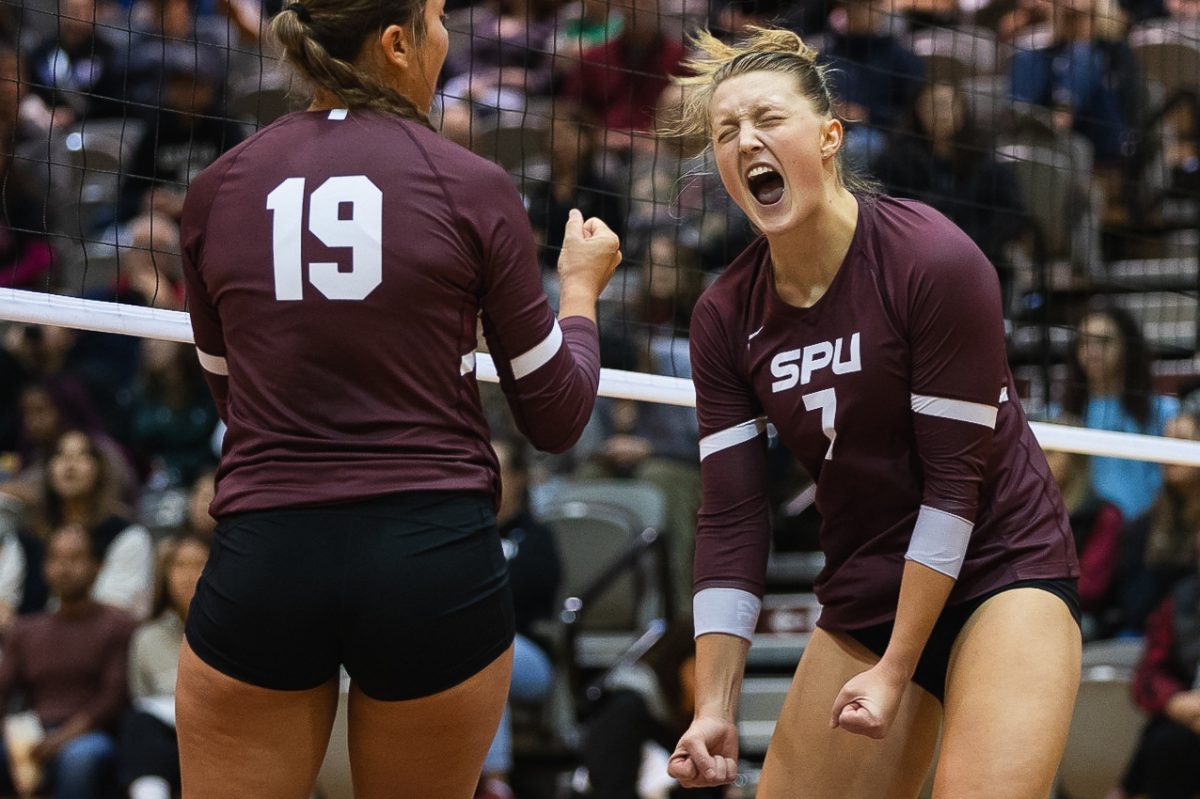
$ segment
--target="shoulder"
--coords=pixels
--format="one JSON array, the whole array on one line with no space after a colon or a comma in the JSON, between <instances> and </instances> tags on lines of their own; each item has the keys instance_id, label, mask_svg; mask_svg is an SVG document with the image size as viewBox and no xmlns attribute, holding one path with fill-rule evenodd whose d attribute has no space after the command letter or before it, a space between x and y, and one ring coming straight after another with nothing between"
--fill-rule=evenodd
<instances>
[{"instance_id":1,"label":"shoulder","mask_svg":"<svg viewBox=\"0 0 1200 799\"><path fill-rule=\"evenodd\" d=\"M455 203L463 203L479 209L493 208L498 193L519 197L516 187L508 173L499 165L446 138L440 134L416 122L405 120L397 120L396 128L419 152L419 157L426 159L429 170L446 182L447 189L453 186L456 190L453 199Z\"/></svg>"},{"instance_id":2,"label":"shoulder","mask_svg":"<svg viewBox=\"0 0 1200 799\"><path fill-rule=\"evenodd\" d=\"M764 269L769 261L769 248L765 237L760 237L743 250L702 294L693 311L690 333L693 358L720 340L728 344L740 335L749 332L746 328L751 315L754 294L757 289Z\"/></svg>"},{"instance_id":3,"label":"shoulder","mask_svg":"<svg viewBox=\"0 0 1200 799\"><path fill-rule=\"evenodd\" d=\"M201 202L207 206L214 199L222 181L231 168L243 155L248 150L261 141L277 134L276 127L286 124L285 118L242 139L239 130L236 139L237 143L218 157L198 174L191 182L188 189L184 212L185 221L190 215L188 205L194 206L190 210L194 213L196 203ZM153 142L153 132L148 126L146 135L143 140Z\"/></svg>"},{"instance_id":4,"label":"shoulder","mask_svg":"<svg viewBox=\"0 0 1200 799\"><path fill-rule=\"evenodd\" d=\"M920 201L881 195L861 201L865 203L864 214L868 219L871 244L881 268L909 272L912 278L953 278L964 279L984 277L995 279L995 269L975 243L956 225L940 212Z\"/></svg>"}]
</instances>

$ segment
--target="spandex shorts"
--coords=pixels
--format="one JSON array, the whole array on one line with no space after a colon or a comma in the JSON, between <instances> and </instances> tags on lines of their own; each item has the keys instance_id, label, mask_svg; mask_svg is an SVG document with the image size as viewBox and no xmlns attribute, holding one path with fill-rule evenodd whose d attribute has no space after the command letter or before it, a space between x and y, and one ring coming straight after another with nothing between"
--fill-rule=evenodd
<instances>
[{"instance_id":1,"label":"spandex shorts","mask_svg":"<svg viewBox=\"0 0 1200 799\"><path fill-rule=\"evenodd\" d=\"M1030 587L1048 591L1063 600L1077 623L1081 617L1077 581L1073 578L1056 579L1036 579L1017 581L963 602L947 606L938 618L916 668L912 681L927 691L941 702L944 700L946 678L951 651L959 634L975 611L989 599L998 594L1013 589ZM878 656L882 657L890 640L894 624L892 620L868 627L843 631Z\"/></svg>"},{"instance_id":2,"label":"spandex shorts","mask_svg":"<svg viewBox=\"0 0 1200 799\"><path fill-rule=\"evenodd\" d=\"M370 698L383 701L413 699L447 690L482 670L512 645L514 621L507 569L489 496L458 492L412 492L329 506L264 510L230 514L218 520L211 556L199 582L186 621L186 639L193 650L208 666L243 682L275 690L306 690L336 678L343 664L355 684Z\"/></svg>"}]
</instances>

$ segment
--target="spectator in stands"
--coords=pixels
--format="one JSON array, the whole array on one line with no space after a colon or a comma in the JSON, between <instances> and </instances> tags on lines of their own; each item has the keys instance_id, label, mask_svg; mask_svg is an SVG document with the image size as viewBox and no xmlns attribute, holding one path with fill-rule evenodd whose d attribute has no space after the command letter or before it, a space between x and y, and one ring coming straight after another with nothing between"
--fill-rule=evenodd
<instances>
[{"instance_id":1,"label":"spectator in stands","mask_svg":"<svg viewBox=\"0 0 1200 799\"><path fill-rule=\"evenodd\" d=\"M691 615L673 622L662 637L640 661L630 666L619 666L605 680L604 693L586 725L581 760L589 775L591 799L629 799L644 795L664 795L673 782L665 775L667 759L680 733L686 729L694 713L695 662ZM726 787L695 789L680 793L677 785L669 795L697 799L718 799L726 795Z\"/></svg>"},{"instance_id":2,"label":"spectator in stands","mask_svg":"<svg viewBox=\"0 0 1200 799\"><path fill-rule=\"evenodd\" d=\"M1088 428L1155 435L1162 435L1167 421L1178 413L1178 400L1153 393L1151 357L1139 323L1125 310L1114 307L1099 307L1083 317L1068 353L1068 376L1063 405L1065 413L1081 419ZM1098 496L1115 503L1127 521L1132 521L1147 511L1154 502L1162 482L1162 469L1156 464L1093 456L1090 467L1093 487Z\"/></svg>"},{"instance_id":3,"label":"spectator in stands","mask_svg":"<svg viewBox=\"0 0 1200 799\"><path fill-rule=\"evenodd\" d=\"M1080 563L1078 587L1083 618L1081 625L1085 641L1109 636L1113 631L1113 615L1116 611L1116 578L1124 523L1119 509L1113 504L1098 497L1091 485L1087 456L1053 450L1045 453L1049 466L1061 493L1068 512ZM1076 423L1061 418L1060 423Z\"/></svg>"},{"instance_id":4,"label":"spectator in stands","mask_svg":"<svg viewBox=\"0 0 1200 799\"><path fill-rule=\"evenodd\" d=\"M859 165L869 165L882 154L887 135L895 130L899 122L910 114L925 71L923 63L893 32L894 21L887 12L886 0L844 0L844 29L832 31L821 58L830 65L830 91L839 99L838 116L850 123L846 143L846 156Z\"/></svg>"},{"instance_id":5,"label":"spectator in stands","mask_svg":"<svg viewBox=\"0 0 1200 799\"><path fill-rule=\"evenodd\" d=\"M253 24L253 42L257 37L258 20L252 15L245 20L245 25L237 24L242 17L235 13L230 20L200 13L194 0L143 0L133 7L130 16L130 28L136 33L129 48L130 67L135 101L153 106L162 105L165 101L164 93L169 85L172 55L168 51L185 41L195 53L204 52L199 58L217 63L221 87L229 71L230 46L237 47L239 33L249 33L244 29Z\"/></svg>"},{"instance_id":6,"label":"spectator in stands","mask_svg":"<svg viewBox=\"0 0 1200 799\"><path fill-rule=\"evenodd\" d=\"M121 116L125 107L128 71L126 54L101 35L96 25L97 17L104 13L108 3L100 0L60 0L57 35L34 49L30 56L32 89L53 112L56 125L66 126L78 120Z\"/></svg>"},{"instance_id":7,"label":"spectator in stands","mask_svg":"<svg viewBox=\"0 0 1200 799\"><path fill-rule=\"evenodd\" d=\"M123 611L97 602L91 597L100 567L98 554L87 534L77 527L65 527L55 531L48 540L45 577L58 603L55 611L18 618L5 642L4 657L0 661L0 708L7 710L15 697L22 696L45 729L45 738L32 750L32 758L43 767L47 786L57 799L100 799L111 784L116 748L112 733L128 698L126 679L128 647L135 622ZM7 756L0 759L0 794L13 794Z\"/></svg>"},{"instance_id":8,"label":"spectator in stands","mask_svg":"<svg viewBox=\"0 0 1200 799\"><path fill-rule=\"evenodd\" d=\"M1195 765L1200 759L1200 576L1193 567L1192 573L1177 584L1171 593L1157 608L1147 621L1145 650L1135 673L1133 688L1135 701L1150 716L1125 786L1130 794L1145 794L1148 799L1189 799L1200 793L1200 771ZM1200 536L1195 536L1192 557L1193 566L1200 561Z\"/></svg>"},{"instance_id":9,"label":"spectator in stands","mask_svg":"<svg viewBox=\"0 0 1200 799\"><path fill-rule=\"evenodd\" d=\"M1139 72L1135 58L1124 40L1124 25L1120 11L1112 0L1074 0L1052 4L1053 41L1049 46L1037 49L1017 49L1011 63L1012 95L1014 100L1054 109L1059 126L1082 134L1093 145L1097 167L1112 167L1119 163L1139 116L1141 97Z\"/></svg>"},{"instance_id":10,"label":"spectator in stands","mask_svg":"<svg viewBox=\"0 0 1200 799\"><path fill-rule=\"evenodd\" d=\"M563 95L579 103L587 117L597 119L606 131L601 147L614 152L628 152L636 145L652 148L654 140L648 136L634 137L633 132L651 132L656 130L655 110L659 97L669 84L670 76L683 73L684 44L662 29L659 0L628 0L623 31L620 35L603 45L585 52L579 65L566 79Z\"/></svg>"},{"instance_id":11,"label":"spectator in stands","mask_svg":"<svg viewBox=\"0 0 1200 799\"><path fill-rule=\"evenodd\" d=\"M192 39L212 43L227 43L239 36L250 43L259 41L264 4L258 0L138 0L130 10L131 28L149 33L156 33L167 39Z\"/></svg>"},{"instance_id":12,"label":"spectator in stands","mask_svg":"<svg viewBox=\"0 0 1200 799\"><path fill-rule=\"evenodd\" d=\"M45 234L44 218L46 197L37 189L31 177L14 159L18 147L24 139L20 117L21 89L18 51L0 43L0 188L0 287L33 289L46 287L53 256L53 250Z\"/></svg>"},{"instance_id":13,"label":"spectator in stands","mask_svg":"<svg viewBox=\"0 0 1200 799\"><path fill-rule=\"evenodd\" d=\"M182 207L185 190L191 179L244 137L244 132L240 125L218 114L222 78L221 65L210 50L194 48L184 43L172 43L164 49L162 68L166 82L163 94L164 107L154 110L135 149L121 194L120 220L126 221L143 212L160 213L178 222Z\"/></svg>"},{"instance_id":14,"label":"spectator in stands","mask_svg":"<svg viewBox=\"0 0 1200 799\"><path fill-rule=\"evenodd\" d=\"M1007 262L1006 248L1018 240L1029 228L1012 165L997 162L989 145L973 124L962 88L953 84L936 82L922 85L905 130L895 135L885 155L877 160L873 171L885 184L889 194L919 200L941 211L970 236L993 263L999 265Z\"/></svg>"},{"instance_id":15,"label":"spectator in stands","mask_svg":"<svg viewBox=\"0 0 1200 799\"><path fill-rule=\"evenodd\" d=\"M44 610L48 597L48 590L44 582L42 571L44 547L39 539L20 531L16 515L0 506L0 649L7 634L18 616Z\"/></svg>"},{"instance_id":16,"label":"spectator in stands","mask_svg":"<svg viewBox=\"0 0 1200 799\"><path fill-rule=\"evenodd\" d=\"M128 511L117 501L104 459L100 453L95 438L81 431L70 430L59 436L44 470L43 498L34 511L36 527L44 537L63 527L75 526L85 530L102 564L93 587L93 599L124 609L136 619L145 618L150 608L153 591L153 546L148 530L129 521Z\"/></svg>"},{"instance_id":17,"label":"spectator in stands","mask_svg":"<svg viewBox=\"0 0 1200 799\"><path fill-rule=\"evenodd\" d=\"M1200 525L1200 467L1170 465L1163 468L1163 486L1156 502L1150 512L1130 524L1125 534L1117 578L1120 590L1122 632L1139 633L1153 609L1192 568L1192 545ZM1200 416L1185 412L1171 419L1163 432L1170 437L1200 441Z\"/></svg>"},{"instance_id":18,"label":"spectator in stands","mask_svg":"<svg viewBox=\"0 0 1200 799\"><path fill-rule=\"evenodd\" d=\"M554 614L562 567L553 532L536 520L529 509L527 448L523 440L515 438L493 439L493 446L499 463L501 487L501 503L496 515L509 570L517 632L515 637L510 699L527 703L544 701L549 693L553 676L553 666L542 645L536 642L535 623L551 618ZM507 707L484 764L484 776L475 799L512 799L507 777L512 769L512 724L511 709Z\"/></svg>"},{"instance_id":19,"label":"spectator in stands","mask_svg":"<svg viewBox=\"0 0 1200 799\"><path fill-rule=\"evenodd\" d=\"M186 535L168 541L160 565L152 617L134 633L129 654L129 686L133 707L126 715L120 735L120 784L127 789L130 799L169 799L180 791L179 757L174 718L174 695L179 653L183 638L183 626L197 582L209 555L209 543L194 536Z\"/></svg>"},{"instance_id":20,"label":"spectator in stands","mask_svg":"<svg viewBox=\"0 0 1200 799\"><path fill-rule=\"evenodd\" d=\"M39 500L44 473L57 441L65 431L73 429L82 430L94 439L108 470L117 497L130 497L135 480L131 465L121 447L105 433L105 426L82 383L70 374L60 372L25 386L18 397L21 423L17 441L19 461L17 474L0 484L0 491L30 506ZM30 326L18 330L17 336L30 354L53 352L60 345L48 343L68 332L61 328ZM31 335L39 341L27 342Z\"/></svg>"},{"instance_id":21,"label":"spectator in stands","mask_svg":"<svg viewBox=\"0 0 1200 799\"><path fill-rule=\"evenodd\" d=\"M470 9L469 35L455 40L459 45L448 52L444 69L446 97L472 101L487 109L523 110L525 97L548 94L552 75L552 44L556 26L553 3L548 0L490 0Z\"/></svg>"},{"instance_id":22,"label":"spectator in stands","mask_svg":"<svg viewBox=\"0 0 1200 799\"><path fill-rule=\"evenodd\" d=\"M184 298L180 259L181 248L178 225L171 218L161 214L141 214L129 224L130 245L121 251L120 272L115 287L116 301L173 310L183 310Z\"/></svg>"},{"instance_id":23,"label":"spectator in stands","mask_svg":"<svg viewBox=\"0 0 1200 799\"><path fill-rule=\"evenodd\" d=\"M151 467L149 482L160 488L189 485L204 470L212 464L210 440L218 420L217 414L193 348L177 342L150 338L143 345L143 367L139 384L135 390L130 407L131 442L140 456L149 460Z\"/></svg>"},{"instance_id":24,"label":"spectator in stands","mask_svg":"<svg viewBox=\"0 0 1200 799\"><path fill-rule=\"evenodd\" d=\"M619 36L624 26L624 19L619 8L606 0L576 0L562 7L559 12L556 38L553 48L557 70L570 71L577 67L584 52L602 46Z\"/></svg>"},{"instance_id":25,"label":"spectator in stands","mask_svg":"<svg viewBox=\"0 0 1200 799\"><path fill-rule=\"evenodd\" d=\"M624 240L625 203L622 189L599 174L596 150L596 127L586 122L579 109L562 104L556 106L550 141L551 170L549 182L534 183L528 198L530 220L540 247L542 266L547 269L555 268L562 245L564 227L571 208L577 208L587 217L595 216L606 221L615 233Z\"/></svg>"}]
</instances>

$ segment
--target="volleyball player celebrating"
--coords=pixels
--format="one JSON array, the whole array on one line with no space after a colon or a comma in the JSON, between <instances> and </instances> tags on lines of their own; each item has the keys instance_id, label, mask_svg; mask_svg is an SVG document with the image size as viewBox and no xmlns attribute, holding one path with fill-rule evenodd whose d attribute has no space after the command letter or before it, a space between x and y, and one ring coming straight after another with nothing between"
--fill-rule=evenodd
<instances>
[{"instance_id":1,"label":"volleyball player celebrating","mask_svg":"<svg viewBox=\"0 0 1200 799\"><path fill-rule=\"evenodd\" d=\"M916 797L929 766L940 723L945 723L935 797L1027 799L1046 797L1065 743L1081 664L1074 581L1078 567L1064 508L1018 402L1007 362L998 281L993 268L965 234L926 205L858 192L838 163L844 134L815 54L790 32L760 29L742 46L728 46L702 34L682 124L710 133L724 187L763 235L735 260L697 303L691 332L704 489L696 545L697 712L671 759L669 771L687 787L731 781L736 770L736 708L746 654L759 610L769 545L765 428L769 421L816 481L826 565L815 586L823 610L783 707L758 788L759 799L836 799Z\"/></svg>"},{"instance_id":2,"label":"volleyball player celebrating","mask_svg":"<svg viewBox=\"0 0 1200 799\"><path fill-rule=\"evenodd\" d=\"M447 46L442 0L306 0L286 6L271 24L287 58L316 88L311 109L286 116L222 157L192 183L183 214L184 260L195 343L227 431L212 511L219 521L213 551L188 614L176 705L184 796L298 799L309 796L326 747L337 703L339 665L350 673L349 748L356 797L429 797L463 799L471 795L504 705L511 664L512 608L493 508L498 477L475 381L476 320L479 316L517 424L539 448L560 451L574 443L591 413L599 377L595 301L620 259L617 238L600 221L571 214L559 266L562 304L556 321L542 292L532 234L519 196L504 171L437 136L425 121Z\"/></svg>"}]
</instances>

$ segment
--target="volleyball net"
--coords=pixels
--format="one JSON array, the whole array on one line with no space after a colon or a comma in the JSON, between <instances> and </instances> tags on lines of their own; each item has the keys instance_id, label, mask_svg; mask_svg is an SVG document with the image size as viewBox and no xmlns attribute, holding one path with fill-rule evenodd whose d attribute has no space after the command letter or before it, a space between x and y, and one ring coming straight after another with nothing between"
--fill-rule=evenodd
<instances>
[{"instance_id":1,"label":"volleyball net","mask_svg":"<svg viewBox=\"0 0 1200 799\"><path fill-rule=\"evenodd\" d=\"M550 292L565 211L574 206L606 220L621 234L626 261L600 301L605 396L679 406L695 404L685 343L690 312L698 296L755 234L725 193L706 142L657 133L680 104L669 77L682 71L688 33L704 27L732 39L754 24L783 25L799 32L831 67L839 114L847 123L847 162L889 192L929 202L959 224L996 265L1004 291L1012 364L1030 417L1047 420L1083 378L1088 336L1102 343L1114 333L1078 325L1092 308L1119 309L1134 322L1150 379L1129 390L1147 395L1187 395L1200 378L1196 354L1200 288L1200 4L1191 0L894 0L496 0L448 3L449 50L432 118L444 135L507 168L526 201ZM238 140L307 102L306 90L280 62L266 26L278 0L0 0L0 202L0 320L190 342L179 278L178 204L192 177ZM1037 423L1036 433L1046 448L1200 466L1200 443ZM495 379L481 358L479 379Z\"/></svg>"}]
</instances>

